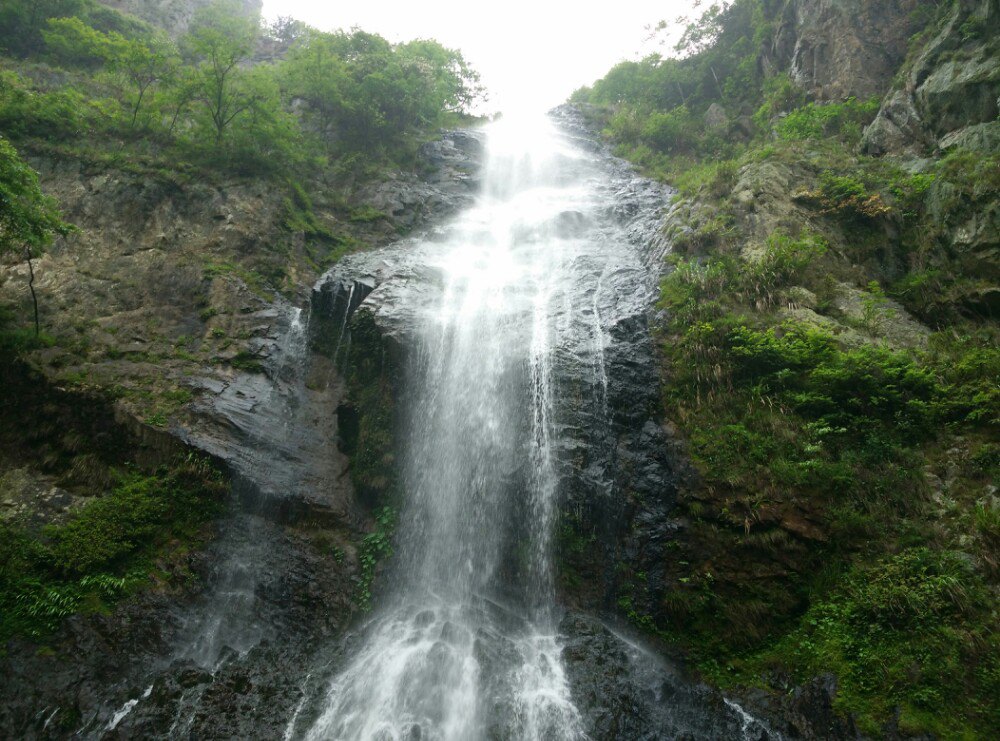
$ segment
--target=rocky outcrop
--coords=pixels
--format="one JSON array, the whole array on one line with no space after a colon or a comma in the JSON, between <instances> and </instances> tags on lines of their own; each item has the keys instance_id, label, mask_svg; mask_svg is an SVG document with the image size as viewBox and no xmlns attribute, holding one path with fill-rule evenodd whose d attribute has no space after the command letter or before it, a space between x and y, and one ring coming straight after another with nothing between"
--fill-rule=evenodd
<instances>
[{"instance_id":1,"label":"rocky outcrop","mask_svg":"<svg viewBox=\"0 0 1000 741\"><path fill-rule=\"evenodd\" d=\"M56 347L37 352L33 360L52 377L117 389L122 414L172 430L184 439L232 463L238 473L253 467L262 445L282 452L270 488L287 492L330 491L323 482L340 480L345 462L329 447L335 436L328 428L342 393L320 360L292 368L287 357L294 307L274 289L281 288L293 299L302 298L316 274L309 254L317 247L284 226L288 203L270 184L253 180L189 182L154 172L126 172L40 151L31 156L46 192L58 201L66 219L79 228L34 262L43 328L61 340ZM395 173L375 184L359 184L346 198L375 212L370 197L386 211L375 220L357 220L344 213L343 193L313 183L312 201L318 218L345 241L374 246L456 210L472 196L480 153L475 136L458 130L422 147L416 173ZM30 314L25 265L18 263L0 268L0 299ZM298 432L267 417L292 410L297 416ZM346 497L334 495L316 506L344 512ZM321 461L322 472L303 469L302 460ZM298 388L283 374L298 372ZM299 318L301 332L308 321L308 312Z\"/></svg>"},{"instance_id":2,"label":"rocky outcrop","mask_svg":"<svg viewBox=\"0 0 1000 741\"><path fill-rule=\"evenodd\" d=\"M875 155L894 153L924 154L936 148L946 149L959 146L986 152L998 141L1000 105L1000 42L995 31L1000 23L1000 8L994 0L954 0L938 25L929 27L926 32L929 38L903 70L901 83L886 95L877 118L865 131L861 147L865 153Z\"/></svg>"},{"instance_id":3,"label":"rocky outcrop","mask_svg":"<svg viewBox=\"0 0 1000 741\"><path fill-rule=\"evenodd\" d=\"M358 543L370 526L367 502L347 467L355 430L343 408L349 392L331 354L312 341L324 323L310 331L309 312L297 309L268 286L266 262L285 268L289 295L312 276L301 237L284 229L282 194L260 183L186 183L117 171L36 152L44 186L81 230L37 263L44 327L78 339L30 356L48 382L116 388L118 402L105 402L90 419L124 434L96 439L155 460L156 450L204 450L229 467L236 493L209 548L188 553L176 569L194 576L180 586L153 588L121 603L110 615L74 616L44 651L24 640L9 644L0 666L8 680L0 688L0 728L21 738L215 736L280 736L301 697L302 668L316 658L315 645L343 631L357 611ZM396 176L381 192L403 205L373 222L348 222L326 202L338 199L331 193L314 193L316 208L363 243L377 244L457 208L471 196L478 155L474 143L459 131L422 148L420 176ZM39 515L41 524L63 518L79 499L52 478L2 462L2 514ZM23 300L18 266L7 266L0 289L6 299ZM72 440L59 428L54 439Z\"/></svg>"},{"instance_id":4,"label":"rocky outcrop","mask_svg":"<svg viewBox=\"0 0 1000 741\"><path fill-rule=\"evenodd\" d=\"M478 188L478 173L483 154L481 138L473 132L465 131L448 132L440 139L424 145L420 152L422 166L418 173L396 173L389 179L380 181L362 190L361 197L373 207L387 214L400 229L407 231L429 222L451 214L468 201Z\"/></svg>"},{"instance_id":5,"label":"rocky outcrop","mask_svg":"<svg viewBox=\"0 0 1000 741\"><path fill-rule=\"evenodd\" d=\"M570 311L556 320L563 329L559 346L553 349L553 411L561 431L556 442L560 474L560 558L563 571L585 588L567 588L565 598L594 610L611 609L621 592L616 564L634 562L638 571L648 570L655 583L671 523L668 512L674 489L667 453L667 439L657 420L657 366L648 318L667 243L660 230L661 213L669 194L664 187L636 175L633 169L598 145L575 110L563 107L554 115L578 145L596 152L608 177L601 194L608 220L622 226L628 245L608 244L605 250L620 249L623 256L599 276L594 289L588 276L562 288L580 293L567 296L566 306L593 306L593 312ZM325 352L349 367L363 361L369 369L340 413L364 431L379 416L371 411L386 407L384 388L392 395L402 392L392 373L403 375L407 357L420 342L413 332L421 326L420 317L439 300L444 277L426 256L434 250L434 231L419 238L374 252L348 256L319 281L314 292L313 313L316 342L324 343ZM595 315L602 324L603 344L598 379L591 361ZM583 215L563 214L554 227L561 231L593 228L578 222ZM388 484L377 479L368 496L376 500L384 496ZM576 260L581 277L594 267L584 253ZM378 461L391 460L384 452L375 454Z\"/></svg>"},{"instance_id":6,"label":"rocky outcrop","mask_svg":"<svg viewBox=\"0 0 1000 741\"><path fill-rule=\"evenodd\" d=\"M578 614L570 613L560 623L560 632L564 637L563 660L574 701L582 710L584 727L589 738L612 739L743 738L758 741L776 741L782 737L773 732L767 722L752 716L736 703L718 692L683 675L675 668L646 649L595 620ZM826 736L830 739L846 738L842 736Z\"/></svg>"},{"instance_id":7,"label":"rocky outcrop","mask_svg":"<svg viewBox=\"0 0 1000 741\"><path fill-rule=\"evenodd\" d=\"M211 5L212 0L98 0L103 4L115 9L135 16L165 30L173 36L179 36L185 32L198 11ZM249 17L259 17L263 4L263 0L239 0L240 6Z\"/></svg>"},{"instance_id":8,"label":"rocky outcrop","mask_svg":"<svg viewBox=\"0 0 1000 741\"><path fill-rule=\"evenodd\" d=\"M917 0L788 0L776 9L772 40L760 59L767 73L788 70L790 75L802 88L821 101L841 100L852 96L863 99L881 95L906 55L908 40L915 30L918 22L914 15L920 4Z\"/></svg>"}]
</instances>

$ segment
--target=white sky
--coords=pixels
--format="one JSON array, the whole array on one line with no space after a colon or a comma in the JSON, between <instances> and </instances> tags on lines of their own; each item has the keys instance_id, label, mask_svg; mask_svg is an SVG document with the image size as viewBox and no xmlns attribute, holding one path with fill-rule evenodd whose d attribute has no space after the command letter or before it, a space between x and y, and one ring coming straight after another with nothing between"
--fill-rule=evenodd
<instances>
[{"instance_id":1,"label":"white sky","mask_svg":"<svg viewBox=\"0 0 1000 741\"><path fill-rule=\"evenodd\" d=\"M479 71L490 95L487 111L550 107L564 101L573 90L602 76L611 66L624 59L636 59L656 51L666 54L668 49L647 40L649 28L661 20L671 20L689 13L696 0L600 0L569 2L565 0L491 0L479 3L469 0L264 0L264 17L269 20L279 16L292 16L322 30L348 29L355 26L381 35L393 42L430 37L449 47L460 49L467 60Z\"/></svg>"}]
</instances>

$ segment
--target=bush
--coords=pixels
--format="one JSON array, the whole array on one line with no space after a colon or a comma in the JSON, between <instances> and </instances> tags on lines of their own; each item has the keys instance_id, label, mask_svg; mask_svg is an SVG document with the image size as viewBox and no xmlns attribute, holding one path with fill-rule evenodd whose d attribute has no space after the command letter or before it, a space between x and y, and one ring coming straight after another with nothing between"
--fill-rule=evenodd
<instances>
[{"instance_id":1,"label":"bush","mask_svg":"<svg viewBox=\"0 0 1000 741\"><path fill-rule=\"evenodd\" d=\"M646 117L642 125L640 133L640 139L651 147L663 152L677 152L688 151L694 147L698 127L693 117L687 107L682 105L668 112L653 112Z\"/></svg>"},{"instance_id":2,"label":"bush","mask_svg":"<svg viewBox=\"0 0 1000 741\"><path fill-rule=\"evenodd\" d=\"M90 604L114 601L148 580L154 557L203 537L204 526L220 512L227 487L218 471L209 462L191 455L151 474L123 473L111 491L81 507L66 523L45 527L40 536L10 523L0 523L0 642L18 633L41 639L58 627L62 619Z\"/></svg>"},{"instance_id":3,"label":"bush","mask_svg":"<svg viewBox=\"0 0 1000 741\"><path fill-rule=\"evenodd\" d=\"M849 144L859 142L862 128L871 122L879 110L880 101L876 98L861 102L852 97L842 103L831 103L823 104L809 103L790 112L776 123L775 132L779 138L788 141L796 141L810 139L838 138Z\"/></svg>"},{"instance_id":4,"label":"bush","mask_svg":"<svg viewBox=\"0 0 1000 741\"><path fill-rule=\"evenodd\" d=\"M0 71L0 127L8 136L15 137L29 136L59 140L74 139L83 134L88 126L88 103L81 93L72 89L49 92L35 91L14 72Z\"/></svg>"},{"instance_id":5,"label":"bush","mask_svg":"<svg viewBox=\"0 0 1000 741\"><path fill-rule=\"evenodd\" d=\"M799 667L802 677L817 671L836 671L839 681L837 708L855 715L863 732L875 735L883 732L882 721L898 707L901 729L929 730L943 737L974 737L973 731L995 727L1000 717L993 699L1000 688L1000 644L990 629L991 594L959 554L917 546L852 570L835 593L813 605L797 629L778 645L772 655ZM941 713L940 706L947 705L949 712Z\"/></svg>"}]
</instances>

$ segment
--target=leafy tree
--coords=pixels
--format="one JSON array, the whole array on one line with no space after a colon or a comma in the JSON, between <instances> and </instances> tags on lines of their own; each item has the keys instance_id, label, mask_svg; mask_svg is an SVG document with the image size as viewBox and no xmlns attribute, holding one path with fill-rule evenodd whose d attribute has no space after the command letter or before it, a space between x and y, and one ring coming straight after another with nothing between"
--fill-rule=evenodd
<instances>
[{"instance_id":1,"label":"leafy tree","mask_svg":"<svg viewBox=\"0 0 1000 741\"><path fill-rule=\"evenodd\" d=\"M140 38L128 38L115 31L105 33L89 25L78 17L50 19L44 35L48 50L58 61L71 67L105 68L120 93L128 128L136 129L144 103L148 103L154 88L158 84L171 81L175 75L180 61L176 48L170 40L160 33Z\"/></svg>"},{"instance_id":2,"label":"leafy tree","mask_svg":"<svg viewBox=\"0 0 1000 741\"><path fill-rule=\"evenodd\" d=\"M96 68L104 65L106 61L117 53L117 47L126 40L118 34L105 34L88 25L80 17L49 18L46 28L42 32L47 50L63 65L91 68Z\"/></svg>"},{"instance_id":3,"label":"leafy tree","mask_svg":"<svg viewBox=\"0 0 1000 741\"><path fill-rule=\"evenodd\" d=\"M41 51L44 46L43 33L48 19L58 17L62 18L74 16L82 12L85 6L84 0L5 0L0 6L0 38L9 53L16 56L24 56Z\"/></svg>"},{"instance_id":4,"label":"leafy tree","mask_svg":"<svg viewBox=\"0 0 1000 741\"><path fill-rule=\"evenodd\" d=\"M127 91L125 102L129 115L129 129L135 129L140 119L140 113L157 86L174 82L177 75L180 60L176 48L170 40L163 36L155 36L147 42L135 40L125 40L115 50L109 61L109 66L113 73L122 83L122 87Z\"/></svg>"},{"instance_id":5,"label":"leafy tree","mask_svg":"<svg viewBox=\"0 0 1000 741\"><path fill-rule=\"evenodd\" d=\"M414 67L425 87L420 98L424 105L423 122L430 124L438 123L440 113L468 113L485 94L478 73L471 67L458 50L447 48L434 40L420 39L400 45L397 49L399 55L405 63Z\"/></svg>"},{"instance_id":6,"label":"leafy tree","mask_svg":"<svg viewBox=\"0 0 1000 741\"><path fill-rule=\"evenodd\" d=\"M433 41L421 40L394 46L380 36L360 31L348 33L308 32L295 43L281 67L281 77L287 98L305 102L304 117L312 129L321 135L337 154L360 152L397 157L403 153L406 140L411 134L440 124L447 116L467 112L483 94L477 76L460 54Z\"/></svg>"},{"instance_id":7,"label":"leafy tree","mask_svg":"<svg viewBox=\"0 0 1000 741\"><path fill-rule=\"evenodd\" d=\"M55 140L64 140L76 137L84 130L86 113L90 104L78 90L64 89L49 92L36 92L30 89L29 84L13 72L0 70L0 130L10 137L31 136Z\"/></svg>"},{"instance_id":8,"label":"leafy tree","mask_svg":"<svg viewBox=\"0 0 1000 741\"><path fill-rule=\"evenodd\" d=\"M183 48L196 66L191 80L195 99L208 115L213 130L216 148L221 148L227 132L232 124L255 105L260 90L247 82L247 65L253 52L258 32L258 25L241 13L234 2L221 0L198 12L187 35L182 42Z\"/></svg>"},{"instance_id":9,"label":"leafy tree","mask_svg":"<svg viewBox=\"0 0 1000 741\"><path fill-rule=\"evenodd\" d=\"M34 287L34 273L31 259L50 243L55 234L66 235L73 228L61 220L54 201L42 194L36 173L21 160L13 146L0 137L0 254L23 252L29 268L29 289L32 295L36 337L40 332L40 326L37 297Z\"/></svg>"}]
</instances>

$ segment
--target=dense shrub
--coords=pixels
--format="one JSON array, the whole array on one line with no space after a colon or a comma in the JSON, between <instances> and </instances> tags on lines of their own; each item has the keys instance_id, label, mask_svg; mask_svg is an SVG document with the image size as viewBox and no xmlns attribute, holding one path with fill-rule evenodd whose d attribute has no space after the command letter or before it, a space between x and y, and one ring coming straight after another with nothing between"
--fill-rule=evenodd
<instances>
[{"instance_id":1,"label":"dense shrub","mask_svg":"<svg viewBox=\"0 0 1000 741\"><path fill-rule=\"evenodd\" d=\"M848 143L855 143L860 140L862 130L876 115L880 104L878 98L860 102L853 97L842 103L830 103L822 104L810 103L791 111L777 122L774 130L780 139L793 140L839 138Z\"/></svg>"},{"instance_id":2,"label":"dense shrub","mask_svg":"<svg viewBox=\"0 0 1000 741\"><path fill-rule=\"evenodd\" d=\"M204 536L205 525L221 510L226 485L217 470L208 462L193 456L150 474L122 473L112 490L84 505L62 524L46 526L40 537L19 525L6 522L0 525L0 642L18 633L41 639L56 628L62 619L88 605L92 608L121 597L140 584L148 581L156 557L168 555L171 549L182 548Z\"/></svg>"}]
</instances>

